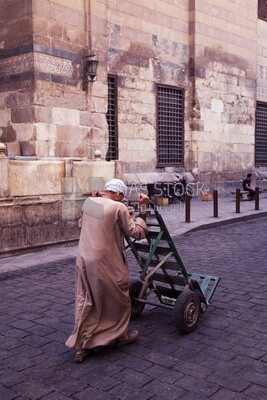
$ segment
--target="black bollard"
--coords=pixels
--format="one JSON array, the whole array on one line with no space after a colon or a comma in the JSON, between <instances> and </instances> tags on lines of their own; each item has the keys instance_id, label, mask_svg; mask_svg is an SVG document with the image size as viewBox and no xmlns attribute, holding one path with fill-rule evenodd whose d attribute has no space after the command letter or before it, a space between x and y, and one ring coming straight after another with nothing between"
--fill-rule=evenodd
<instances>
[{"instance_id":1,"label":"black bollard","mask_svg":"<svg viewBox=\"0 0 267 400\"><path fill-rule=\"evenodd\" d=\"M218 192L217 190L213 190L213 213L215 218L218 217Z\"/></svg>"},{"instance_id":2,"label":"black bollard","mask_svg":"<svg viewBox=\"0 0 267 400\"><path fill-rule=\"evenodd\" d=\"M186 192L185 197L185 222L190 222L190 202L191 204L190 194L189 196Z\"/></svg>"},{"instance_id":3,"label":"black bollard","mask_svg":"<svg viewBox=\"0 0 267 400\"><path fill-rule=\"evenodd\" d=\"M241 198L240 189L237 188L236 191L236 213L240 213L240 202Z\"/></svg>"},{"instance_id":4,"label":"black bollard","mask_svg":"<svg viewBox=\"0 0 267 400\"><path fill-rule=\"evenodd\" d=\"M255 190L255 210L259 210L259 187L256 187Z\"/></svg>"}]
</instances>

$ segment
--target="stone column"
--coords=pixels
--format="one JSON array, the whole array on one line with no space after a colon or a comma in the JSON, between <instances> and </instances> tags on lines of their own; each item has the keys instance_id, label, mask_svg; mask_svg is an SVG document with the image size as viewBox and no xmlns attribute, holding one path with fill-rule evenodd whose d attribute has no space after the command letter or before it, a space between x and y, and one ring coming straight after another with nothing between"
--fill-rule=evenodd
<instances>
[{"instance_id":1,"label":"stone column","mask_svg":"<svg viewBox=\"0 0 267 400\"><path fill-rule=\"evenodd\" d=\"M8 169L9 160L6 154L6 148L5 144L1 143L0 144L0 183L1 181L0 188L0 197L5 197L9 196L9 188Z\"/></svg>"}]
</instances>

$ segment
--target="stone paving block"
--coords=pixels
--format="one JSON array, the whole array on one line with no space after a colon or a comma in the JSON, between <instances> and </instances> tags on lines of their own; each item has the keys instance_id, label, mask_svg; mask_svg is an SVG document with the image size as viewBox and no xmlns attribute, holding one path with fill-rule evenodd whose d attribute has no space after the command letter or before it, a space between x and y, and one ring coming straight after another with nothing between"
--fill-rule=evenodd
<instances>
[{"instance_id":1,"label":"stone paving block","mask_svg":"<svg viewBox=\"0 0 267 400\"><path fill-rule=\"evenodd\" d=\"M172 367L177 362L176 358L171 356L162 354L163 353L155 352L150 352L144 356L144 358L154 364L166 367Z\"/></svg>"},{"instance_id":2,"label":"stone paving block","mask_svg":"<svg viewBox=\"0 0 267 400\"><path fill-rule=\"evenodd\" d=\"M147 375L147 371L146 369L146 373L142 373L128 369L127 368L122 370L116 376L123 382L125 382L130 385L140 388L147 384L149 382L153 380L153 378Z\"/></svg>"},{"instance_id":3,"label":"stone paving block","mask_svg":"<svg viewBox=\"0 0 267 400\"><path fill-rule=\"evenodd\" d=\"M227 337L227 341L233 344L242 343L242 345L249 347L256 347L260 341L259 338L254 337L250 338L240 334L231 334Z\"/></svg>"},{"instance_id":4,"label":"stone paving block","mask_svg":"<svg viewBox=\"0 0 267 400\"><path fill-rule=\"evenodd\" d=\"M36 323L42 325L51 327L56 326L58 325L59 321L57 318L53 318L47 317L44 316L44 317L39 318L35 320Z\"/></svg>"},{"instance_id":5,"label":"stone paving block","mask_svg":"<svg viewBox=\"0 0 267 400\"><path fill-rule=\"evenodd\" d=\"M7 366L17 372L25 371L26 370L32 366L35 365L35 360L27 358L20 356L18 358L18 352L15 353L17 354L12 354L8 357L3 360L2 361L3 365Z\"/></svg>"},{"instance_id":6,"label":"stone paving block","mask_svg":"<svg viewBox=\"0 0 267 400\"><path fill-rule=\"evenodd\" d=\"M7 350L11 351L21 346L21 345L20 341L16 338L10 338L7 336L5 336L4 340L1 340L0 343L0 349ZM8 336L8 333L7 334Z\"/></svg>"},{"instance_id":7,"label":"stone paving block","mask_svg":"<svg viewBox=\"0 0 267 400\"><path fill-rule=\"evenodd\" d=\"M169 383L171 384L175 382L183 376L183 374L175 370L171 370L170 368L157 365L154 365L150 368L146 369L145 374L154 378L159 381Z\"/></svg>"},{"instance_id":8,"label":"stone paving block","mask_svg":"<svg viewBox=\"0 0 267 400\"><path fill-rule=\"evenodd\" d=\"M265 355L265 352L261 350L259 350L255 348L251 348L240 345L236 346L235 346L234 350L236 354L240 355L244 355L250 357L254 359L259 359Z\"/></svg>"},{"instance_id":9,"label":"stone paving block","mask_svg":"<svg viewBox=\"0 0 267 400\"><path fill-rule=\"evenodd\" d=\"M14 390L28 398L32 400L36 400L41 398L43 396L48 394L53 391L47 386L39 382L36 382L31 380L27 380L25 381L20 383L14 386L13 389Z\"/></svg>"},{"instance_id":10,"label":"stone paving block","mask_svg":"<svg viewBox=\"0 0 267 400\"><path fill-rule=\"evenodd\" d=\"M150 350L147 348L146 348L140 344L139 345L140 339L139 342L135 342L135 345L133 346L129 346L124 348L124 352L128 354L129 355L133 355L137 357L142 357L149 353ZM142 332L138 335L141 335L142 337Z\"/></svg>"},{"instance_id":11,"label":"stone paving block","mask_svg":"<svg viewBox=\"0 0 267 400\"><path fill-rule=\"evenodd\" d=\"M76 393L73 397L74 400L87 400L91 399L96 400L117 400L118 398L114 395L107 393L103 394L103 392L93 388L87 388L82 391L78 393Z\"/></svg>"},{"instance_id":12,"label":"stone paving block","mask_svg":"<svg viewBox=\"0 0 267 400\"><path fill-rule=\"evenodd\" d=\"M0 384L0 399L3 400L11 400L18 399L19 394L16 392L7 388L3 387Z\"/></svg>"},{"instance_id":13,"label":"stone paving block","mask_svg":"<svg viewBox=\"0 0 267 400\"><path fill-rule=\"evenodd\" d=\"M181 399L178 400L203 400L203 397L202 396L195 393L189 393L187 392L186 394L179 398Z\"/></svg>"},{"instance_id":14,"label":"stone paving block","mask_svg":"<svg viewBox=\"0 0 267 400\"><path fill-rule=\"evenodd\" d=\"M253 400L243 395L245 394L230 391L230 390L225 389L221 389L209 398L212 400Z\"/></svg>"},{"instance_id":15,"label":"stone paving block","mask_svg":"<svg viewBox=\"0 0 267 400\"><path fill-rule=\"evenodd\" d=\"M207 377L207 382L210 382L226 389L236 392L241 392L245 390L249 385L249 381L240 376L237 375L239 374L231 375L228 373L219 371L211 374Z\"/></svg>"},{"instance_id":16,"label":"stone paving block","mask_svg":"<svg viewBox=\"0 0 267 400\"><path fill-rule=\"evenodd\" d=\"M120 374L118 375L114 375L111 377L106 374L104 370L103 372L104 373L100 374L99 373L91 375L90 384L90 386L94 387L97 389L104 391L109 391L113 388L117 387L121 382L120 378Z\"/></svg>"},{"instance_id":17,"label":"stone paving block","mask_svg":"<svg viewBox=\"0 0 267 400\"><path fill-rule=\"evenodd\" d=\"M16 322L16 318L12 316L6 314L2 314L1 316L0 314L0 324L6 325L11 323L14 322L14 323ZM1 293L1 296L3 296L3 293Z\"/></svg>"},{"instance_id":18,"label":"stone paving block","mask_svg":"<svg viewBox=\"0 0 267 400\"><path fill-rule=\"evenodd\" d=\"M195 364L199 364L205 360L207 356L208 355L204 352L200 353L194 352L194 351L193 347L192 350L190 352L181 348L181 349L178 350L173 352L173 356L179 359L185 360L191 362Z\"/></svg>"},{"instance_id":19,"label":"stone paving block","mask_svg":"<svg viewBox=\"0 0 267 400\"><path fill-rule=\"evenodd\" d=\"M267 388L267 383L266 374L262 374L258 372L252 370L248 368L244 368L238 373L236 375L239 380L244 379L249 382L259 385L265 388Z\"/></svg>"},{"instance_id":20,"label":"stone paving block","mask_svg":"<svg viewBox=\"0 0 267 400\"><path fill-rule=\"evenodd\" d=\"M47 339L51 341L49 342L57 342L61 345L67 338L68 337L67 332L64 336L62 333L59 328L58 329L58 331L53 332L47 335L46 336ZM57 328L58 326L57 324Z\"/></svg>"},{"instance_id":21,"label":"stone paving block","mask_svg":"<svg viewBox=\"0 0 267 400\"><path fill-rule=\"evenodd\" d=\"M1 335L6 335L6 332L11 330L11 328L7 325L3 323L0 324L0 329Z\"/></svg>"},{"instance_id":22,"label":"stone paving block","mask_svg":"<svg viewBox=\"0 0 267 400\"><path fill-rule=\"evenodd\" d=\"M134 400L138 399L139 400L148 400L151 398L151 394L146 390L146 386L144 389L140 389L125 383L120 384L122 385L117 386L111 390L110 389L109 394L115 395L117 399L121 399Z\"/></svg>"},{"instance_id":23,"label":"stone paving block","mask_svg":"<svg viewBox=\"0 0 267 400\"><path fill-rule=\"evenodd\" d=\"M171 356L173 353L177 348L179 346L178 343L177 339L176 338L175 342L167 343L164 341L154 340L150 340L146 342L146 346L147 346L154 351L157 351L161 353L167 354Z\"/></svg>"},{"instance_id":24,"label":"stone paving block","mask_svg":"<svg viewBox=\"0 0 267 400\"><path fill-rule=\"evenodd\" d=\"M254 399L256 400L263 399L267 398L267 391L266 387L259 386L255 385L251 385L248 389L244 391L244 393L250 400Z\"/></svg>"},{"instance_id":25,"label":"stone paving block","mask_svg":"<svg viewBox=\"0 0 267 400\"><path fill-rule=\"evenodd\" d=\"M86 369L86 374L82 374L84 368L84 364L82 365L77 365L76 368L72 368L70 363L67 364L68 372L69 376L74 377L72 378L80 379L82 375L83 381L90 385L91 379L92 374L98 374L102 376L104 370L107 377L108 376L116 376L122 374L120 373L126 369L115 362L111 362L107 359L105 362L101 362L97 363L94 358L90 358L85 361Z\"/></svg>"},{"instance_id":26,"label":"stone paving block","mask_svg":"<svg viewBox=\"0 0 267 400\"><path fill-rule=\"evenodd\" d=\"M76 393L78 393L82 391L86 388L86 384L82 383L82 381L81 380L77 380L70 378L63 380L57 380L56 382L52 380L50 381L49 382L50 389L52 388L57 390L60 393L66 396L71 397Z\"/></svg>"},{"instance_id":27,"label":"stone paving block","mask_svg":"<svg viewBox=\"0 0 267 400\"><path fill-rule=\"evenodd\" d=\"M37 364L30 367L25 373L24 377L26 376L25 375L31 378L32 380L37 382L37 381L48 384L52 383L52 379L54 381L59 374L61 380L63 378L59 371L58 370L56 371L43 365L44 364L36 362L38 363Z\"/></svg>"},{"instance_id":28,"label":"stone paving block","mask_svg":"<svg viewBox=\"0 0 267 400\"><path fill-rule=\"evenodd\" d=\"M207 358L201 365L201 369L202 368L206 367L209 371L216 370L230 374L234 374L238 372L243 367L238 364L230 363L226 361L217 359L216 354L214 354L214 357Z\"/></svg>"},{"instance_id":29,"label":"stone paving block","mask_svg":"<svg viewBox=\"0 0 267 400\"><path fill-rule=\"evenodd\" d=\"M25 380L25 376L24 374L19 372L15 372L14 370L7 368L6 368L2 371L0 371L0 383L4 385L5 387L10 388L15 385Z\"/></svg>"},{"instance_id":30,"label":"stone paving block","mask_svg":"<svg viewBox=\"0 0 267 400\"><path fill-rule=\"evenodd\" d=\"M157 380L153 380L153 381L147 384L144 388L149 393L153 394L159 398L171 400L176 400L182 398L182 395L186 393L186 392L187 391L180 387L165 383L162 382Z\"/></svg>"},{"instance_id":31,"label":"stone paving block","mask_svg":"<svg viewBox=\"0 0 267 400\"><path fill-rule=\"evenodd\" d=\"M200 395L204 398L208 398L218 391L219 387L217 384L210 383L205 380L205 381L197 379L193 377L190 377L186 376L182 378L176 383L176 387L178 385L184 389L188 391L194 392Z\"/></svg>"},{"instance_id":32,"label":"stone paving block","mask_svg":"<svg viewBox=\"0 0 267 400\"><path fill-rule=\"evenodd\" d=\"M206 348L205 353L206 358L211 356L212 358L215 354L219 360L223 360L228 361L232 359L235 355L234 348L232 351L224 350L219 349L213 346L210 346ZM203 352L202 354L204 354Z\"/></svg>"},{"instance_id":33,"label":"stone paving block","mask_svg":"<svg viewBox=\"0 0 267 400\"><path fill-rule=\"evenodd\" d=\"M192 363L185 360L178 362L172 367L173 370L178 371L183 374L186 375L192 376L198 379L204 379L211 373L212 369L208 368L202 364L201 365ZM212 366L216 369L216 364Z\"/></svg>"},{"instance_id":34,"label":"stone paving block","mask_svg":"<svg viewBox=\"0 0 267 400\"><path fill-rule=\"evenodd\" d=\"M126 368L132 369L136 371L141 372L152 366L152 363L146 360L132 356L130 356L126 355L126 356L118 361L119 365L123 366Z\"/></svg>"},{"instance_id":35,"label":"stone paving block","mask_svg":"<svg viewBox=\"0 0 267 400\"><path fill-rule=\"evenodd\" d=\"M213 338L208 337L204 337L201 341L203 343L204 343L209 346L212 345L214 349L216 347L221 350L230 350L234 347L234 343L231 343L231 341L229 341L229 335L227 338L227 341L219 341ZM240 341L240 338L239 339Z\"/></svg>"},{"instance_id":36,"label":"stone paving block","mask_svg":"<svg viewBox=\"0 0 267 400\"><path fill-rule=\"evenodd\" d=\"M21 345L19 348L19 350L20 356L29 358L33 358L37 356L38 356L43 353L43 350L39 348L34 347L30 345L25 345L21 344Z\"/></svg>"},{"instance_id":37,"label":"stone paving block","mask_svg":"<svg viewBox=\"0 0 267 400\"><path fill-rule=\"evenodd\" d=\"M61 393L54 391L56 392L49 393L51 394L45 395L43 398L42 396L42 400L69 400L69 397L61 394Z\"/></svg>"},{"instance_id":38,"label":"stone paving block","mask_svg":"<svg viewBox=\"0 0 267 400\"><path fill-rule=\"evenodd\" d=\"M10 322L8 325L11 327L17 328L23 330L27 330L29 328L33 327L35 324L32 322L26 320L20 319L18 319L18 320Z\"/></svg>"},{"instance_id":39,"label":"stone paving block","mask_svg":"<svg viewBox=\"0 0 267 400\"><path fill-rule=\"evenodd\" d=\"M21 343L30 345L30 346L39 348L40 347L51 342L51 339L47 337L42 337L37 335L33 335L27 334L28 335L21 338L20 339Z\"/></svg>"},{"instance_id":40,"label":"stone paving block","mask_svg":"<svg viewBox=\"0 0 267 400\"><path fill-rule=\"evenodd\" d=\"M27 332L31 333L34 335L38 335L42 337L44 337L47 335L56 331L56 327L52 327L36 324L35 324L30 327L27 328Z\"/></svg>"},{"instance_id":41,"label":"stone paving block","mask_svg":"<svg viewBox=\"0 0 267 400\"><path fill-rule=\"evenodd\" d=\"M233 363L238 365L241 367L247 367L247 368L260 373L265 374L267 375L267 366L266 359L265 361L263 357L259 360L248 358L250 357L242 356L239 355L233 359Z\"/></svg>"},{"instance_id":42,"label":"stone paving block","mask_svg":"<svg viewBox=\"0 0 267 400\"><path fill-rule=\"evenodd\" d=\"M7 335L10 339L12 338L17 339L21 340L20 341L29 336L29 333L25 331L19 329L11 328L9 325L9 329L6 333L6 337Z\"/></svg>"}]
</instances>

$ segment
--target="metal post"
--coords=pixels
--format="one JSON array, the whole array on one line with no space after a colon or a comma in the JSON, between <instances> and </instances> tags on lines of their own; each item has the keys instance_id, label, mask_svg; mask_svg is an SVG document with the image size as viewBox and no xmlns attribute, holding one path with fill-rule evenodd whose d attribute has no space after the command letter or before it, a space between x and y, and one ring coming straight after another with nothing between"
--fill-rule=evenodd
<instances>
[{"instance_id":1,"label":"metal post","mask_svg":"<svg viewBox=\"0 0 267 400\"><path fill-rule=\"evenodd\" d=\"M238 187L236 190L236 213L240 213L240 203L241 197L240 190Z\"/></svg>"},{"instance_id":2,"label":"metal post","mask_svg":"<svg viewBox=\"0 0 267 400\"><path fill-rule=\"evenodd\" d=\"M255 210L259 210L259 187L256 187L255 190Z\"/></svg>"},{"instance_id":3,"label":"metal post","mask_svg":"<svg viewBox=\"0 0 267 400\"><path fill-rule=\"evenodd\" d=\"M190 202L190 197L186 192L185 197L185 222L190 222L190 206L191 200Z\"/></svg>"},{"instance_id":4,"label":"metal post","mask_svg":"<svg viewBox=\"0 0 267 400\"><path fill-rule=\"evenodd\" d=\"M218 192L217 190L213 190L213 205L214 217L218 217Z\"/></svg>"}]
</instances>

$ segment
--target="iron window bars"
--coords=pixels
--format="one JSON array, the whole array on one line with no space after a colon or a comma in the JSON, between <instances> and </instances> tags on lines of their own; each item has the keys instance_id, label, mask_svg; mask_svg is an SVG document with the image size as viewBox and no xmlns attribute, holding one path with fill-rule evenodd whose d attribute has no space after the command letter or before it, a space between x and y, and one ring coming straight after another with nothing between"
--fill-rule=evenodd
<instances>
[{"instance_id":1,"label":"iron window bars","mask_svg":"<svg viewBox=\"0 0 267 400\"><path fill-rule=\"evenodd\" d=\"M263 20L267 22L267 0L258 0L258 18Z\"/></svg>"},{"instance_id":2,"label":"iron window bars","mask_svg":"<svg viewBox=\"0 0 267 400\"><path fill-rule=\"evenodd\" d=\"M108 149L106 156L106 161L114 160L118 159L118 123L117 92L117 76L113 75L108 75L108 110L106 116L107 119L109 136Z\"/></svg>"},{"instance_id":3,"label":"iron window bars","mask_svg":"<svg viewBox=\"0 0 267 400\"><path fill-rule=\"evenodd\" d=\"M157 112L157 160L158 166L183 165L184 161L184 90L179 88L158 84L157 87L157 100L156 104Z\"/></svg>"},{"instance_id":4,"label":"iron window bars","mask_svg":"<svg viewBox=\"0 0 267 400\"><path fill-rule=\"evenodd\" d=\"M266 166L267 164L267 103L259 102L257 102L256 110L256 114L255 137L255 164L258 165L262 165Z\"/></svg>"}]
</instances>

